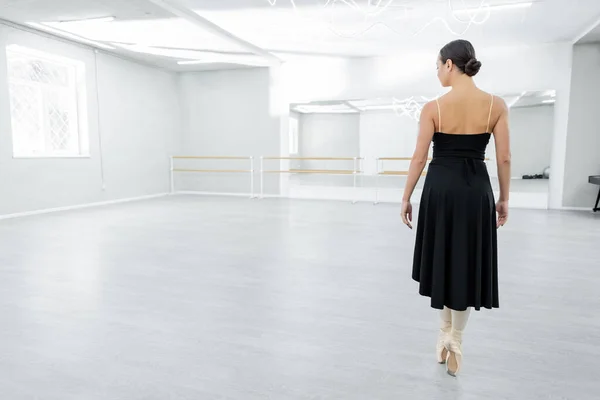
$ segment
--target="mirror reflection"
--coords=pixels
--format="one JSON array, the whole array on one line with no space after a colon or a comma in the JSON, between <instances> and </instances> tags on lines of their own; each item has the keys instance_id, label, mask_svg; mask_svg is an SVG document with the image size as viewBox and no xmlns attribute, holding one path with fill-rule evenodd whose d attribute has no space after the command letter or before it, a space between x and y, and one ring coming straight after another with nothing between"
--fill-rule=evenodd
<instances>
[{"instance_id":1,"label":"mirror reflection","mask_svg":"<svg viewBox=\"0 0 600 400\"><path fill-rule=\"evenodd\" d=\"M424 104L434 99L418 95L406 99L386 98L321 101L292 104L290 110L289 150L290 154L290 192L296 197L333 198L380 202L400 202L411 157L416 144L420 111ZM554 105L557 93L553 90L498 94L510 108L510 118L512 161L511 206L530 208L547 208L550 171L551 144L554 127ZM487 149L486 161L494 190L499 190L495 160L495 146L491 142ZM424 179L420 179L417 190L422 187Z\"/></svg>"}]
</instances>

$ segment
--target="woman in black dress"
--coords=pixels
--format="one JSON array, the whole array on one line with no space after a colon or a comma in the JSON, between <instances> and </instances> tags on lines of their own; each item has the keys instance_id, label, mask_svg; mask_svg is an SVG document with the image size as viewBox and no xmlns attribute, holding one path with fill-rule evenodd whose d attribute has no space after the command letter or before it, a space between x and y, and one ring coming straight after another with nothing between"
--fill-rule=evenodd
<instances>
[{"instance_id":1,"label":"woman in black dress","mask_svg":"<svg viewBox=\"0 0 600 400\"><path fill-rule=\"evenodd\" d=\"M510 159L508 117L508 109L503 100L478 89L472 78L480 70L481 64L476 58L474 48L467 40L456 40L442 47L437 61L438 77L443 87L453 87L447 94L425 105L421 113L418 140L410 167L402 204L402 221L411 228L412 216L411 196L427 161L430 145L433 140L433 158L429 166L419 208L412 276L419 284L419 294L431 298L431 307L440 310L441 326L437 347L438 362L447 364L447 372L455 376L460 368L462 359L461 342L471 308L498 308L497 229L507 222L510 175ZM485 161L485 151L493 133L494 137L500 190L499 199L496 204Z\"/></svg>"}]
</instances>

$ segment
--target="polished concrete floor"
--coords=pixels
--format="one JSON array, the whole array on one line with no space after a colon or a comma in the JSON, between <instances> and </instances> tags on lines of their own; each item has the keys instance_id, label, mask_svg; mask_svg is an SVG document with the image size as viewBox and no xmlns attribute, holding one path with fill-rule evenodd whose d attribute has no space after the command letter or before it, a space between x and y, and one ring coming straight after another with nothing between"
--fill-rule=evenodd
<instances>
[{"instance_id":1,"label":"polished concrete floor","mask_svg":"<svg viewBox=\"0 0 600 400\"><path fill-rule=\"evenodd\" d=\"M401 225L397 206L347 203L177 196L157 200L11 220L0 221L0 398L8 400L91 400L318 399L365 400L598 399L600 391L600 268L600 214L515 210L508 224L499 232L501 296L500 310L473 312L464 339L465 364L459 378L451 378L435 360L434 348L437 332L437 316L410 278L413 233Z\"/></svg>"}]
</instances>

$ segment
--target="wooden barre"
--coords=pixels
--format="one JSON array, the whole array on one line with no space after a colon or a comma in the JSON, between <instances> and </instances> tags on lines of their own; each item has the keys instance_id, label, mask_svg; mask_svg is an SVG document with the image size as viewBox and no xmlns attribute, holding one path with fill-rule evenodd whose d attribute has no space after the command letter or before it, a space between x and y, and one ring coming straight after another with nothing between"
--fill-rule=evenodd
<instances>
[{"instance_id":1,"label":"wooden barre","mask_svg":"<svg viewBox=\"0 0 600 400\"><path fill-rule=\"evenodd\" d=\"M222 169L173 169L173 172L185 172L206 173L212 172L221 173L250 173L254 171L250 170L240 170L230 169L228 170Z\"/></svg>"},{"instance_id":2,"label":"wooden barre","mask_svg":"<svg viewBox=\"0 0 600 400\"><path fill-rule=\"evenodd\" d=\"M383 171L378 173L379 175L383 175L402 176L407 176L409 172L410 171ZM426 176L426 172L423 172L422 171L421 176Z\"/></svg>"},{"instance_id":3,"label":"wooden barre","mask_svg":"<svg viewBox=\"0 0 600 400\"><path fill-rule=\"evenodd\" d=\"M300 170L295 169L291 170L266 170L261 172L266 173L287 173L316 174L330 174L351 175L360 173L363 171L343 170Z\"/></svg>"},{"instance_id":4,"label":"wooden barre","mask_svg":"<svg viewBox=\"0 0 600 400\"><path fill-rule=\"evenodd\" d=\"M230 156L174 156L171 158L176 159L213 159L218 160L216 159L231 160L247 160L252 159L252 157Z\"/></svg>"},{"instance_id":5,"label":"wooden barre","mask_svg":"<svg viewBox=\"0 0 600 400\"><path fill-rule=\"evenodd\" d=\"M355 159L355 158L354 158L346 157L312 157L263 157L263 160L313 160L318 161L316 160L327 161L354 161ZM358 160L362 160L362 158L356 158Z\"/></svg>"},{"instance_id":6,"label":"wooden barre","mask_svg":"<svg viewBox=\"0 0 600 400\"><path fill-rule=\"evenodd\" d=\"M383 158L379 158L376 160L385 161L411 161L412 159L412 157L404 157L398 158L390 157L387 157ZM431 160L433 158L428 158L428 160Z\"/></svg>"}]
</instances>

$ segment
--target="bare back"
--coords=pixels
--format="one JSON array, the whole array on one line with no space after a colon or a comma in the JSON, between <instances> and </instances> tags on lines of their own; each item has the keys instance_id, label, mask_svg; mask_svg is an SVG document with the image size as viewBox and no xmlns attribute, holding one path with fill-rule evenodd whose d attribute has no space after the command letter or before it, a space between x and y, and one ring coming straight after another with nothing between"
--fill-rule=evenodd
<instances>
[{"instance_id":1,"label":"bare back","mask_svg":"<svg viewBox=\"0 0 600 400\"><path fill-rule=\"evenodd\" d=\"M448 134L475 134L492 133L494 127L499 117L498 107L494 107L495 100L494 96L478 89L477 88L459 93L452 91L436 100L438 110L436 118L434 116L435 131Z\"/></svg>"}]
</instances>

